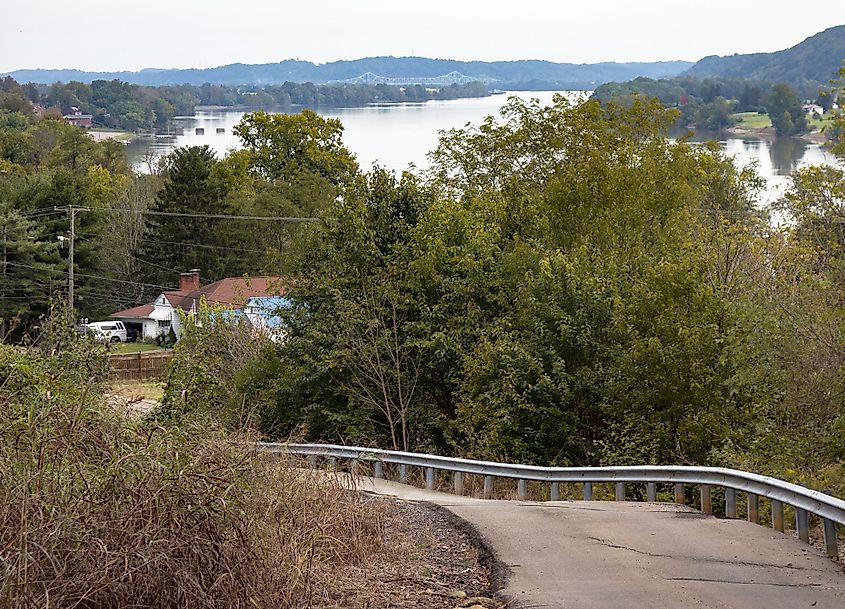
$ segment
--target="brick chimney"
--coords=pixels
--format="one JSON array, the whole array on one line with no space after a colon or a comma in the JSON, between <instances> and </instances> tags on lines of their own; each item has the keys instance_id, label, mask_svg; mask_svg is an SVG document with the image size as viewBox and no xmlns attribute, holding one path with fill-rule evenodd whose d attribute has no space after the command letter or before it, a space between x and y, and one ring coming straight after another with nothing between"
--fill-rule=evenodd
<instances>
[{"instance_id":1,"label":"brick chimney","mask_svg":"<svg viewBox=\"0 0 845 609\"><path fill-rule=\"evenodd\" d=\"M185 273L181 273L179 277L179 291L192 291L200 289L200 275L198 269L192 269Z\"/></svg>"}]
</instances>

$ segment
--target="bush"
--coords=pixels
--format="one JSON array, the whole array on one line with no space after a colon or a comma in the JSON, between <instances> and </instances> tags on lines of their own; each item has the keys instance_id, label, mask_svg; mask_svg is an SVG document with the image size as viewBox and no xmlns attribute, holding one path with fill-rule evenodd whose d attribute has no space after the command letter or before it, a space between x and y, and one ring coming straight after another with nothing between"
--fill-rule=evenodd
<instances>
[{"instance_id":1,"label":"bush","mask_svg":"<svg viewBox=\"0 0 845 609\"><path fill-rule=\"evenodd\" d=\"M230 429L240 429L250 426L258 415L258 405L242 390L244 383L240 378L244 369L263 357L262 355L273 344L266 338L256 336L252 328L231 311L209 307L203 302L198 313L182 320L182 338L176 345L167 375L163 400L153 416L159 421L175 421L188 414L203 414L212 416ZM187 400L183 402L182 391L186 392Z\"/></svg>"},{"instance_id":2,"label":"bush","mask_svg":"<svg viewBox=\"0 0 845 609\"><path fill-rule=\"evenodd\" d=\"M309 605L312 594L326 594L327 587L335 585L337 566L362 561L381 542L380 516L354 494L341 492L337 483L294 468L282 467L252 450L251 437L228 435L209 419L185 417L180 425L167 428L124 418L105 406L100 392L97 356L81 367L79 354L24 352L0 344L0 607L296 607Z\"/></svg>"}]
</instances>

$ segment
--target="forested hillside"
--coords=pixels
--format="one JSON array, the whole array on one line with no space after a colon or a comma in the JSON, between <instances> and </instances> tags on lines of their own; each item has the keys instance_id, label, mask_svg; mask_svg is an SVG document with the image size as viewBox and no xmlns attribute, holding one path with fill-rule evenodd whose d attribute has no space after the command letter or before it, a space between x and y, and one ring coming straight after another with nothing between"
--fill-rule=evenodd
<instances>
[{"instance_id":1,"label":"forested hillside","mask_svg":"<svg viewBox=\"0 0 845 609\"><path fill-rule=\"evenodd\" d=\"M759 53L743 55L705 57L686 71L684 75L701 79L709 77L749 79L766 82L786 82L794 86L801 87L809 83L816 84L826 84L836 73L842 65L842 59L845 55L845 25L840 25L823 31L790 48L772 53Z\"/></svg>"},{"instance_id":2,"label":"forested hillside","mask_svg":"<svg viewBox=\"0 0 845 609\"><path fill-rule=\"evenodd\" d=\"M664 135L677 113L652 102L569 105L560 98L550 109L513 100L496 122L445 134L433 156L434 170L426 177L371 172L341 186L343 203L321 206L317 222L297 233L285 255L292 278L283 315L287 339L239 367L225 355L233 339L210 316L192 328L178 348L164 403L171 417L183 409L224 411L237 419L249 403L269 437L364 444L497 460L564 465L639 463L686 463L739 466L842 493L842 368L845 349L840 221L845 207L842 170L808 168L799 173L778 208L796 222L776 229L756 203L760 182L751 169L739 171L717 151L668 140ZM197 378L214 379L184 405L178 397Z\"/></svg>"},{"instance_id":3,"label":"forested hillside","mask_svg":"<svg viewBox=\"0 0 845 609\"><path fill-rule=\"evenodd\" d=\"M311 82L316 84L355 78L368 72L387 77L437 77L456 71L466 76L503 88L591 89L597 84L610 81L628 80L640 76L658 78L676 75L691 66L691 62L677 61L637 63L570 64L536 60L532 61L468 62L417 57L370 57L356 60L347 60L318 64L297 60L289 60L268 64L235 64L205 69L148 69L137 72L87 72L76 70L17 70L9 74L21 83L86 82L117 79L134 84L153 86L190 84L201 85L207 83L223 85L261 85Z\"/></svg>"}]
</instances>

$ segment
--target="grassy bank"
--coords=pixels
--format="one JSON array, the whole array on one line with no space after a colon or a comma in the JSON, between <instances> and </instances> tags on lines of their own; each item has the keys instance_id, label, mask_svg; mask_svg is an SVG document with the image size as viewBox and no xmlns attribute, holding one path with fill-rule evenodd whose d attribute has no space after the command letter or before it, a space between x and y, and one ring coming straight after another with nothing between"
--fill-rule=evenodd
<instances>
[{"instance_id":1,"label":"grassy bank","mask_svg":"<svg viewBox=\"0 0 845 609\"><path fill-rule=\"evenodd\" d=\"M768 114L762 114L755 112L744 112L733 114L731 117L737 120L736 128L753 130L772 127L772 123ZM826 125L830 123L829 116L821 117L816 114L812 114L807 121L811 131L820 131Z\"/></svg>"},{"instance_id":2,"label":"grassy bank","mask_svg":"<svg viewBox=\"0 0 845 609\"><path fill-rule=\"evenodd\" d=\"M762 114L755 112L743 112L732 115L732 117L738 121L736 125L737 128L748 129L761 129L773 126L771 120L768 114Z\"/></svg>"}]
</instances>

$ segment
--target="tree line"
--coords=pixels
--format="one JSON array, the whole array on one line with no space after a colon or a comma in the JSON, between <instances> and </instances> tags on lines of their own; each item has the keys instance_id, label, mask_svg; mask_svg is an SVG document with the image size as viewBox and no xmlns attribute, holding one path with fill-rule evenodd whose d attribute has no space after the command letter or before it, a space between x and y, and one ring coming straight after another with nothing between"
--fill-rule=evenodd
<instances>
[{"instance_id":1,"label":"tree line","mask_svg":"<svg viewBox=\"0 0 845 609\"><path fill-rule=\"evenodd\" d=\"M92 115L94 126L137 132L166 128L175 116L192 115L197 106L243 107L288 112L294 106L335 108L364 106L374 103L420 103L432 100L445 100L489 95L488 87L482 83L456 84L434 88L417 85L400 86L386 85L320 85L290 82L262 87L229 86L210 84L149 87L133 84L119 80L93 80L90 84L76 81L46 85L30 83L21 86L10 77L0 80L0 107L28 114L33 112L32 103L62 115L70 114L74 107L83 113Z\"/></svg>"},{"instance_id":2,"label":"tree line","mask_svg":"<svg viewBox=\"0 0 845 609\"><path fill-rule=\"evenodd\" d=\"M802 107L804 98L814 100L826 111L831 109L834 100L817 85L808 85L797 90L787 83L774 83L737 78L699 78L687 76L659 80L640 78L622 83L608 83L597 88L592 97L602 101L616 100L622 102L641 95L658 99L666 107L676 108L680 111L677 126L713 131L729 128L737 124L737 119L732 115L742 112L755 112L769 115L778 135L797 135L808 132L810 128Z\"/></svg>"}]
</instances>

